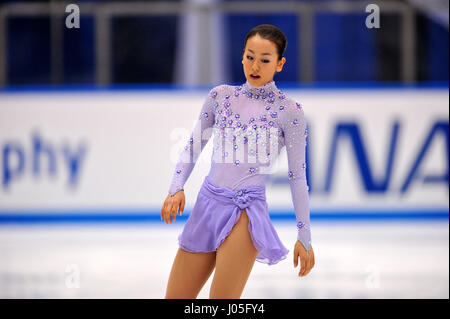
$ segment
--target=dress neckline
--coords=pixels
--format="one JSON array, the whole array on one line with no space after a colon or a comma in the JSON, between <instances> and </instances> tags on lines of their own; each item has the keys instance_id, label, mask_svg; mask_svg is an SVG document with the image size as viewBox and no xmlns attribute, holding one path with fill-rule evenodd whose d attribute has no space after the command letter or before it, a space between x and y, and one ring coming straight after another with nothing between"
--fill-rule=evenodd
<instances>
[{"instance_id":1,"label":"dress neckline","mask_svg":"<svg viewBox=\"0 0 450 319\"><path fill-rule=\"evenodd\" d=\"M247 96L247 97L255 99L260 99L258 98L264 99L268 98L273 99L278 90L273 80L261 86L254 86L250 84L248 80L241 86L241 92L242 94Z\"/></svg>"}]
</instances>

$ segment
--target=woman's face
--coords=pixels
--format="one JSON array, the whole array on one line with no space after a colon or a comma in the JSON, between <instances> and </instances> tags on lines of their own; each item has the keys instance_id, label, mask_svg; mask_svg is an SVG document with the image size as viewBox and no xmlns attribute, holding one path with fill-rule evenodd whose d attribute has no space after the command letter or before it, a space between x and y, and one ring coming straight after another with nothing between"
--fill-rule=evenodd
<instances>
[{"instance_id":1,"label":"woman's face","mask_svg":"<svg viewBox=\"0 0 450 319\"><path fill-rule=\"evenodd\" d=\"M247 41L243 56L242 62L245 76L249 83L254 86L262 86L269 82L271 82L276 72L280 72L286 60L284 57L279 61L278 60L277 48L275 44L269 40L261 38L259 34L255 34L257 35L250 37Z\"/></svg>"}]
</instances>

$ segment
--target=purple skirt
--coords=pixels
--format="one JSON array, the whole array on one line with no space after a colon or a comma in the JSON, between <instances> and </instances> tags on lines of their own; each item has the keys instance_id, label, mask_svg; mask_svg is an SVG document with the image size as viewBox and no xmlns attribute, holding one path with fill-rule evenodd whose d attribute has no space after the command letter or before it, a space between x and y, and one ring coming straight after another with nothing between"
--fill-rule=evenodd
<instances>
[{"instance_id":1,"label":"purple skirt","mask_svg":"<svg viewBox=\"0 0 450 319\"><path fill-rule=\"evenodd\" d=\"M216 251L229 234L239 219L243 209L245 208L249 219L248 228L254 245L258 252L256 261L270 265L275 264L284 259L289 251L282 243L270 220L264 186L251 186L235 191L229 188L217 186L211 183L207 175L199 192L194 206L178 239L180 248L187 251L200 253Z\"/></svg>"}]
</instances>

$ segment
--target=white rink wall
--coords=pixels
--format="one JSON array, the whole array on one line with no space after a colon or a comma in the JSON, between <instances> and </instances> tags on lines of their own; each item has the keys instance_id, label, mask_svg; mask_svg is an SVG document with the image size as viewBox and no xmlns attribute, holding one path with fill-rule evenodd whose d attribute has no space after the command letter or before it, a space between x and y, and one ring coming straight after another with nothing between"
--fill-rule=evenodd
<instances>
[{"instance_id":1,"label":"white rink wall","mask_svg":"<svg viewBox=\"0 0 450 319\"><path fill-rule=\"evenodd\" d=\"M168 189L178 155L192 130L208 90L176 90L124 91L4 92L0 94L0 213L51 213L60 214L64 211L111 213L125 211L158 214ZM363 213L367 211L405 213L448 212L448 151L449 95L447 89L399 89L315 90L285 89L288 96L303 104L309 128L307 168L312 214L347 212ZM283 149L275 170L268 181L268 203L274 214L293 211L287 177L286 149ZM198 190L209 169L212 147L211 140L202 153L185 187L188 211L193 204Z\"/></svg>"}]
</instances>

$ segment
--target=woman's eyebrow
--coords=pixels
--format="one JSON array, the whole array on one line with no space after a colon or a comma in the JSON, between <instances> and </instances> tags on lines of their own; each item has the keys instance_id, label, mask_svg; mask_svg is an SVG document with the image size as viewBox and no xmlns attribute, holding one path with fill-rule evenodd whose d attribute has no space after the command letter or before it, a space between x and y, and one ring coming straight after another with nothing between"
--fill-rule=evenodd
<instances>
[{"instance_id":1,"label":"woman's eyebrow","mask_svg":"<svg viewBox=\"0 0 450 319\"><path fill-rule=\"evenodd\" d=\"M260 55L271 55L271 53L263 53ZM252 53L254 53L254 51L250 49L247 50L250 51Z\"/></svg>"}]
</instances>

